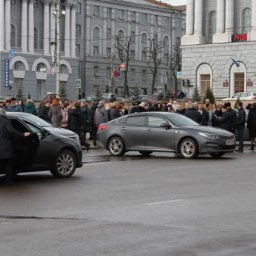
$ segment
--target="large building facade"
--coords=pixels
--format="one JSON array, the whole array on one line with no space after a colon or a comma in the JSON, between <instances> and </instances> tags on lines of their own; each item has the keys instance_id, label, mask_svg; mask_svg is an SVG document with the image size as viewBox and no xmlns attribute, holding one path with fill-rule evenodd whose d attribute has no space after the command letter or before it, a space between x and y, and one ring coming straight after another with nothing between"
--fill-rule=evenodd
<instances>
[{"instance_id":1,"label":"large building facade","mask_svg":"<svg viewBox=\"0 0 256 256\"><path fill-rule=\"evenodd\" d=\"M80 60L80 72L86 95L94 94L98 90L103 93L111 89L120 95L123 95L123 73L112 81L113 70L118 70L121 63L115 46L116 42L115 37L122 34L125 39L131 37L134 41L130 51L131 55L131 59L129 63L128 84L131 92L136 86L142 94L152 94L151 85L152 75L148 67L148 58L146 50L148 46L150 38L157 38L158 41L164 42L164 47L159 57L164 59L172 54L173 48L177 41L180 41L181 37L185 32L185 14L184 9L175 8L168 5L161 4L157 1L143 0L96 0L80 2L85 13L81 12L81 25L85 16L84 29L81 33L77 33L77 49L81 49L79 55L83 56ZM167 66L162 65L159 70L155 88L161 88L166 84L170 87L172 86L171 73Z\"/></svg>"},{"instance_id":2,"label":"large building facade","mask_svg":"<svg viewBox=\"0 0 256 256\"><path fill-rule=\"evenodd\" d=\"M166 58L172 54L173 48L185 32L185 13L184 9L175 8L152 0L49 0L0 0L0 52L1 66L0 79L1 83L0 90L0 97L17 96L26 98L29 94L32 99L41 99L46 92L55 92L57 88L56 82L57 78L56 72L60 74L58 79L61 90L65 92L68 98L75 99L79 95L86 96L94 94L99 90L102 94L111 88L122 96L123 84L123 73L119 71L119 76L113 80L112 75L114 70L119 70L120 62L115 44L115 36L122 34L124 38L130 37L134 38L128 77L129 88L137 87L144 94L151 94L151 74L147 63L148 59L146 52L150 37L164 42L164 47L159 58ZM165 83L171 86L171 73L166 66L162 65L158 72L156 87L163 87ZM56 52L53 54L51 45L56 47L56 43L60 46L59 57L59 68L55 69ZM56 3L60 2L61 13L58 12ZM58 24L60 28L59 33L57 28ZM66 11L62 16L62 10Z\"/></svg>"},{"instance_id":3,"label":"large building facade","mask_svg":"<svg viewBox=\"0 0 256 256\"><path fill-rule=\"evenodd\" d=\"M60 34L59 32L60 50L59 77L60 85L71 98L75 98L77 94L74 81L78 78L78 59L76 55L75 32L76 34L76 1L71 0L65 1L65 16L60 15L56 18L56 1L44 0L2 0L0 3L0 38L1 80L0 97L13 96L26 97L29 95L34 99L41 99L46 92L52 91L56 92L56 76L54 67L55 65L52 60L51 45L54 41L56 45L56 26L60 21Z\"/></svg>"},{"instance_id":4,"label":"large building facade","mask_svg":"<svg viewBox=\"0 0 256 256\"><path fill-rule=\"evenodd\" d=\"M207 87L210 87L216 97L227 97L237 92L252 91L256 91L256 28L256 0L187 0L186 33L182 38L182 67L184 79L190 80L190 85L197 86L201 94L204 95Z\"/></svg>"}]
</instances>

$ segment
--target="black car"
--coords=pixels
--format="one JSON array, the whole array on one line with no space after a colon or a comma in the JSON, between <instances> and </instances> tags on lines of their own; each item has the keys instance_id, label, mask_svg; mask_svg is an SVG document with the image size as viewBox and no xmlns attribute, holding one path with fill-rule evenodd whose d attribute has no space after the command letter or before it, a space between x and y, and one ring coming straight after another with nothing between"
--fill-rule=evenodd
<instances>
[{"instance_id":1,"label":"black car","mask_svg":"<svg viewBox=\"0 0 256 256\"><path fill-rule=\"evenodd\" d=\"M31 132L31 135L21 140L14 141L15 147L15 165L17 173L25 172L44 171L48 170L56 177L66 178L72 176L77 168L82 166L82 153L81 146L73 132L68 130L55 128L43 120L33 115L26 113L15 113L7 112L7 116L15 128L21 132ZM0 168L0 174L6 172Z\"/></svg>"},{"instance_id":2,"label":"black car","mask_svg":"<svg viewBox=\"0 0 256 256\"><path fill-rule=\"evenodd\" d=\"M201 126L192 120L180 114L167 112L144 112L140 113L130 114L106 123L101 124L98 128L97 137L97 142L99 146L108 149L111 155L120 156L124 154L128 151L138 151L143 155L149 155L155 152L174 152L184 158L194 158L201 154L210 154L213 158L218 158L222 156L226 153L235 151L236 147L235 142L235 138L233 134L220 128L215 128L207 126Z\"/></svg>"}]
</instances>

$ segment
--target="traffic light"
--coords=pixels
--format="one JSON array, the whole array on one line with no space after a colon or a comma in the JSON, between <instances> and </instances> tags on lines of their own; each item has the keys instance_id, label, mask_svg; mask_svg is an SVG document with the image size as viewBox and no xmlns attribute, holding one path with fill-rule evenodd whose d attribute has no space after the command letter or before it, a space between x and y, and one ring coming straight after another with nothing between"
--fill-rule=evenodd
<instances>
[{"instance_id":1,"label":"traffic light","mask_svg":"<svg viewBox=\"0 0 256 256\"><path fill-rule=\"evenodd\" d=\"M192 86L189 79L187 79L186 82L187 87L191 87Z\"/></svg>"},{"instance_id":2,"label":"traffic light","mask_svg":"<svg viewBox=\"0 0 256 256\"><path fill-rule=\"evenodd\" d=\"M183 78L182 82L182 86L185 87L185 80Z\"/></svg>"}]
</instances>

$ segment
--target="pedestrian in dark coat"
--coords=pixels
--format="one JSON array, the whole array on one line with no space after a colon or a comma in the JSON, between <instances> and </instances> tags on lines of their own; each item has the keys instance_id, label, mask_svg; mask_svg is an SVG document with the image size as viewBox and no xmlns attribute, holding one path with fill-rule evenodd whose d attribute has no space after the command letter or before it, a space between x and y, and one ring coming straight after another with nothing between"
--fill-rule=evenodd
<instances>
[{"instance_id":1,"label":"pedestrian in dark coat","mask_svg":"<svg viewBox=\"0 0 256 256\"><path fill-rule=\"evenodd\" d=\"M215 114L216 121L219 123L219 127L226 130L230 132L232 132L232 124L233 112L229 111L228 110L226 105L223 105L222 108L222 114L223 112L222 116L217 117Z\"/></svg>"},{"instance_id":2,"label":"pedestrian in dark coat","mask_svg":"<svg viewBox=\"0 0 256 256\"><path fill-rule=\"evenodd\" d=\"M253 103L251 109L249 110L247 122L247 127L249 131L249 139L251 142L251 146L250 150L254 150L255 141L256 137L256 103Z\"/></svg>"},{"instance_id":3,"label":"pedestrian in dark coat","mask_svg":"<svg viewBox=\"0 0 256 256\"><path fill-rule=\"evenodd\" d=\"M50 123L51 121L49 116L50 104L49 102L41 102L38 109L38 116L44 120Z\"/></svg>"},{"instance_id":4,"label":"pedestrian in dark coat","mask_svg":"<svg viewBox=\"0 0 256 256\"><path fill-rule=\"evenodd\" d=\"M37 116L38 113L37 112L36 107L32 99L28 99L25 105L24 106L24 112L32 114Z\"/></svg>"},{"instance_id":5,"label":"pedestrian in dark coat","mask_svg":"<svg viewBox=\"0 0 256 256\"><path fill-rule=\"evenodd\" d=\"M185 116L186 116L193 120L199 124L200 124L201 120L202 120L202 116L198 111L196 107L196 104L192 104L191 109L190 107L187 111L186 109Z\"/></svg>"},{"instance_id":6,"label":"pedestrian in dark coat","mask_svg":"<svg viewBox=\"0 0 256 256\"><path fill-rule=\"evenodd\" d=\"M246 118L246 114L244 108L243 109L243 104L244 103L240 102L238 104L237 122L237 136L239 144L239 147L238 152L243 152L243 147L244 139L243 139L245 124Z\"/></svg>"},{"instance_id":7,"label":"pedestrian in dark coat","mask_svg":"<svg viewBox=\"0 0 256 256\"><path fill-rule=\"evenodd\" d=\"M121 113L122 109L123 106L121 102L119 102L115 101L114 103L113 101L110 111L110 120L113 120L118 118L121 117Z\"/></svg>"},{"instance_id":8,"label":"pedestrian in dark coat","mask_svg":"<svg viewBox=\"0 0 256 256\"><path fill-rule=\"evenodd\" d=\"M204 105L200 103L198 106L198 111L201 115L201 120L199 124L205 126L207 126L209 121L209 112L202 106Z\"/></svg>"},{"instance_id":9,"label":"pedestrian in dark coat","mask_svg":"<svg viewBox=\"0 0 256 256\"><path fill-rule=\"evenodd\" d=\"M16 130L12 125L11 121L6 117L6 113L4 109L1 108L0 111L0 160L1 166L6 173L5 179L5 183L7 184L11 184L15 169L14 170L15 156L15 151L13 141L16 140L23 138L24 136L28 136L31 134L28 132L22 133Z\"/></svg>"}]
</instances>

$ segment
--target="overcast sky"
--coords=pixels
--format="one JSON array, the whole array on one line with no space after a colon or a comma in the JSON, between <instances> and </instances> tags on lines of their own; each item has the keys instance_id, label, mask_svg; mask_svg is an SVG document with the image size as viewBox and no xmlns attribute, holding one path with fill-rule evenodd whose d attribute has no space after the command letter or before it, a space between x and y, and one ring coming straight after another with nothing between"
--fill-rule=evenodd
<instances>
[{"instance_id":1,"label":"overcast sky","mask_svg":"<svg viewBox=\"0 0 256 256\"><path fill-rule=\"evenodd\" d=\"M181 5L186 4L186 0L162 0L162 2L165 2L172 5Z\"/></svg>"}]
</instances>

